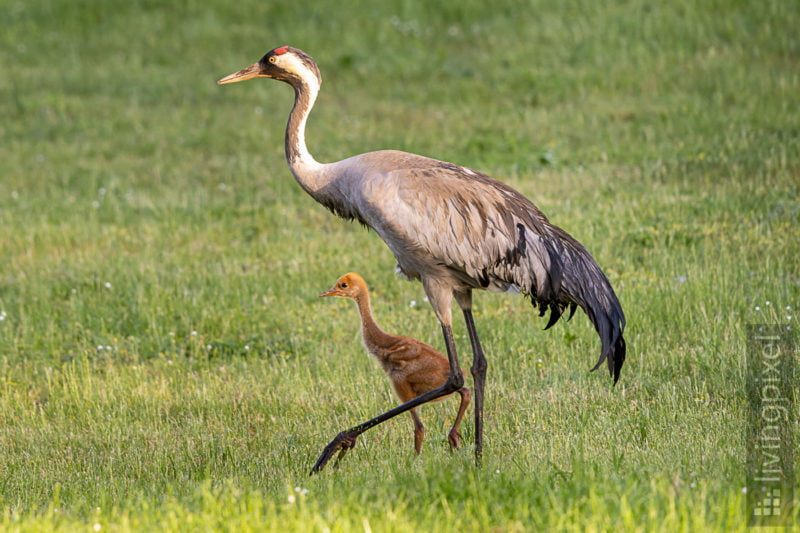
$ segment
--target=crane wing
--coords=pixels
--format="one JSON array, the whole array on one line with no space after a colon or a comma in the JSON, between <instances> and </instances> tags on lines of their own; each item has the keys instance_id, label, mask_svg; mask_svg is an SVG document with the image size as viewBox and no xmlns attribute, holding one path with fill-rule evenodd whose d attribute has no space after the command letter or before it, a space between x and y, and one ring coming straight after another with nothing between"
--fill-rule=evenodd
<instances>
[{"instance_id":1,"label":"crane wing","mask_svg":"<svg viewBox=\"0 0 800 533\"><path fill-rule=\"evenodd\" d=\"M546 329L555 324L568 308L570 319L578 305L584 310L601 338L603 347L595 369L605 360L616 381L625 357L625 344L622 334L625 324L624 314L609 281L589 252L567 232L549 222L546 216L530 201L511 187L486 175L461 166L408 154L411 158L406 162L400 153L393 158L391 169L377 173L361 185L363 219L380 234L392 250L402 271L410 277L451 275L465 287L504 291L519 291L529 296L543 316L549 309L550 315Z\"/></svg>"},{"instance_id":2,"label":"crane wing","mask_svg":"<svg viewBox=\"0 0 800 533\"><path fill-rule=\"evenodd\" d=\"M561 283L561 265L558 242L553 239L547 219L532 203L512 188L490 177L463 167L433 160L429 167L394 170L385 174L380 181L381 194L374 197L381 203L382 219L391 229L386 239L398 259L401 269L415 277L424 266L446 269L469 287L495 290L524 292L540 302L557 301Z\"/></svg>"}]
</instances>

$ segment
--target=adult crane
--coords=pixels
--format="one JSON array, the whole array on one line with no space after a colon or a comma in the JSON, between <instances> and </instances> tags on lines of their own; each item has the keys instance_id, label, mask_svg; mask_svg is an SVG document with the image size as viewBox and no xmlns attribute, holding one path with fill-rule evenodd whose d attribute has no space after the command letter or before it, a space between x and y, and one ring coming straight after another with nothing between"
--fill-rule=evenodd
<instances>
[{"instance_id":1,"label":"adult crane","mask_svg":"<svg viewBox=\"0 0 800 533\"><path fill-rule=\"evenodd\" d=\"M343 451L353 446L358 435L371 427L422 404L450 394L464 386L452 330L452 304L454 300L463 312L473 354L475 457L479 464L483 448L483 407L487 363L477 333L472 312L472 291L477 289L526 294L542 316L551 311L546 329L554 325L568 308L570 319L578 305L585 311L601 339L602 349L594 371L605 361L616 384L625 358L624 313L611 285L596 261L578 241L550 221L533 203L511 187L484 174L465 167L406 152L390 150L369 152L328 164L318 163L305 146L305 126L321 85L321 74L315 61L301 49L283 45L268 52L254 64L219 80L220 85L261 77L284 81L294 88L295 98L286 129L285 150L288 166L301 187L318 202L343 219L356 220L374 230L384 240L396 258L399 272L409 279L420 280L442 329L450 370L446 383L365 423L340 433L325 449L311 472L319 471L337 450Z\"/></svg>"}]
</instances>

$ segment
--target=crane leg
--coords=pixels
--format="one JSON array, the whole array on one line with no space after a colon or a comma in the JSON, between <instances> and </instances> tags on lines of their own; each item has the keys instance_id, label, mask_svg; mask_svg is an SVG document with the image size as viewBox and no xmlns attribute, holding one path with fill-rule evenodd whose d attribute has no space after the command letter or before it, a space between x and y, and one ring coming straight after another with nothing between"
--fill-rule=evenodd
<instances>
[{"instance_id":1,"label":"crane leg","mask_svg":"<svg viewBox=\"0 0 800 533\"><path fill-rule=\"evenodd\" d=\"M348 450L354 447L357 437L366 431L400 414L410 410L418 406L436 399L453 393L463 388L464 380L458 361L451 326L447 324L441 324L445 341L450 368L448 378L442 386L427 392L366 422L360 424L338 434L325 448L310 472L310 476L321 471L338 450L339 453L336 464Z\"/></svg>"},{"instance_id":2,"label":"crane leg","mask_svg":"<svg viewBox=\"0 0 800 533\"><path fill-rule=\"evenodd\" d=\"M487 362L478 337L472 313L470 308L463 308L463 312L470 340L473 353L473 363L471 370L474 382L474 402L475 424L475 455L476 465L480 466L482 458L483 440L483 416L484 398L485 380L487 368Z\"/></svg>"}]
</instances>

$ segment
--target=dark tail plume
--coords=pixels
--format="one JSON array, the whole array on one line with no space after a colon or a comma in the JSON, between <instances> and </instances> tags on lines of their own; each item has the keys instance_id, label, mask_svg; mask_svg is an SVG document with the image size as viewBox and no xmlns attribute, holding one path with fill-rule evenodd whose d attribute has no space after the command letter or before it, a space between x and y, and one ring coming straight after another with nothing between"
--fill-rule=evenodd
<instances>
[{"instance_id":1,"label":"dark tail plume","mask_svg":"<svg viewBox=\"0 0 800 533\"><path fill-rule=\"evenodd\" d=\"M576 304L584 310L599 335L602 345L601 353L598 361L591 371L596 370L605 361L612 377L617 383L626 355L626 344L623 336L625 321L623 310L609 281L595 260L583 246L568 234L556 227L552 227L554 233L551 250L551 261L559 263L561 272L561 284L556 301L545 302L539 301L540 315L549 309L551 313L546 329L556 323L566 308L570 307L570 319Z\"/></svg>"}]
</instances>

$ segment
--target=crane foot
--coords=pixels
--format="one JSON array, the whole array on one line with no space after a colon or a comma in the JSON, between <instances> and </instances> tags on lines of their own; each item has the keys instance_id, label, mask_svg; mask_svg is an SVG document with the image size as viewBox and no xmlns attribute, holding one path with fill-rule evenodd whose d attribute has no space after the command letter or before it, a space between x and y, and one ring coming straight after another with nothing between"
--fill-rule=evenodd
<instances>
[{"instance_id":1,"label":"crane foot","mask_svg":"<svg viewBox=\"0 0 800 533\"><path fill-rule=\"evenodd\" d=\"M355 446L357 438L360 432L349 430L340 433L326 446L311 471L309 475L312 475L322 470L337 451L339 452L333 468L337 468L340 461L347 452Z\"/></svg>"}]
</instances>

